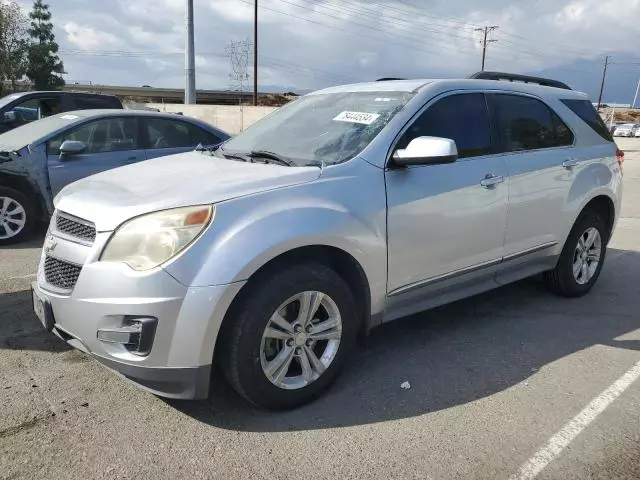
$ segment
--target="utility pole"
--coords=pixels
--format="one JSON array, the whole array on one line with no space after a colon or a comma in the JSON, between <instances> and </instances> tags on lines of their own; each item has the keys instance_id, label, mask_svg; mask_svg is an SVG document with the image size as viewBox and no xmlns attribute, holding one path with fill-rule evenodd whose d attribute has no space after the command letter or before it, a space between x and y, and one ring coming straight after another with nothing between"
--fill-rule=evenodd
<instances>
[{"instance_id":1,"label":"utility pole","mask_svg":"<svg viewBox=\"0 0 640 480\"><path fill-rule=\"evenodd\" d=\"M253 71L254 82L253 103L255 107L258 103L258 0L254 0L254 62Z\"/></svg>"},{"instance_id":2,"label":"utility pole","mask_svg":"<svg viewBox=\"0 0 640 480\"><path fill-rule=\"evenodd\" d=\"M488 39L488 34L493 31L499 28L499 26L486 26L482 28L476 28L475 31L479 31L483 32L483 39L481 42L482 48L483 46L482 53L482 60L481 71L485 71L485 66L486 52L488 44L496 42L498 41L494 39Z\"/></svg>"},{"instance_id":3,"label":"utility pole","mask_svg":"<svg viewBox=\"0 0 640 480\"><path fill-rule=\"evenodd\" d=\"M639 78L636 90L633 101L631 105L631 108L635 108L636 101L639 93L640 91L640 78Z\"/></svg>"},{"instance_id":4,"label":"utility pole","mask_svg":"<svg viewBox=\"0 0 640 480\"><path fill-rule=\"evenodd\" d=\"M185 104L196 104L195 79L195 59L194 36L193 4L193 0L186 0L185 23L185 98L184 100Z\"/></svg>"},{"instance_id":5,"label":"utility pole","mask_svg":"<svg viewBox=\"0 0 640 480\"><path fill-rule=\"evenodd\" d=\"M610 56L606 56L605 61L603 73L600 90L598 100L597 107L597 111L600 111L603 93L605 82L607 69Z\"/></svg>"}]
</instances>

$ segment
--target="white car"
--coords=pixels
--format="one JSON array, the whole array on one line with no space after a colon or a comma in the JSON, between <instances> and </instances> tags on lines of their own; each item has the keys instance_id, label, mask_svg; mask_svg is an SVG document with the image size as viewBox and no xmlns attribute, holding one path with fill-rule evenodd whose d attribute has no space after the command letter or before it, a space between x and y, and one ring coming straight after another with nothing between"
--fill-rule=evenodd
<instances>
[{"instance_id":1,"label":"white car","mask_svg":"<svg viewBox=\"0 0 640 480\"><path fill-rule=\"evenodd\" d=\"M616 128L614 132L614 136L619 137L630 137L639 136L640 128L640 124L634 123L628 123L620 125Z\"/></svg>"}]
</instances>

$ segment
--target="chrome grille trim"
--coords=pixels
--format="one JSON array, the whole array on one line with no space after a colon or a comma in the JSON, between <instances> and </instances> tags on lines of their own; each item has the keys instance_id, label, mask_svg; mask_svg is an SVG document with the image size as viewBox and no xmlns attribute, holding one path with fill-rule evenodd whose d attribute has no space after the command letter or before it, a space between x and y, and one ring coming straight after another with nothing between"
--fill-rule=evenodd
<instances>
[{"instance_id":1,"label":"chrome grille trim","mask_svg":"<svg viewBox=\"0 0 640 480\"><path fill-rule=\"evenodd\" d=\"M96 236L96 228L92 223L64 213L62 212L56 212L55 227L57 231L71 237L78 238L86 242L94 243Z\"/></svg>"},{"instance_id":2,"label":"chrome grille trim","mask_svg":"<svg viewBox=\"0 0 640 480\"><path fill-rule=\"evenodd\" d=\"M55 287L65 290L72 290L76 284L83 266L81 266L61 260L51 256L46 256L44 262L44 275L47 283Z\"/></svg>"}]
</instances>

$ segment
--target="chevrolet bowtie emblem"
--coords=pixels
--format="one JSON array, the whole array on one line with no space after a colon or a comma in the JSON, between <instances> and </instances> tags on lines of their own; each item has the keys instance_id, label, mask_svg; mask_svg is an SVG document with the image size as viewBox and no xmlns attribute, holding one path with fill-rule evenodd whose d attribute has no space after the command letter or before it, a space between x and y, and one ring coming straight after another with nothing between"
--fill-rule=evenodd
<instances>
[{"instance_id":1,"label":"chevrolet bowtie emblem","mask_svg":"<svg viewBox=\"0 0 640 480\"><path fill-rule=\"evenodd\" d=\"M49 236L45 241L44 246L44 252L48 254L54 251L57 246L57 242L53 236Z\"/></svg>"}]
</instances>

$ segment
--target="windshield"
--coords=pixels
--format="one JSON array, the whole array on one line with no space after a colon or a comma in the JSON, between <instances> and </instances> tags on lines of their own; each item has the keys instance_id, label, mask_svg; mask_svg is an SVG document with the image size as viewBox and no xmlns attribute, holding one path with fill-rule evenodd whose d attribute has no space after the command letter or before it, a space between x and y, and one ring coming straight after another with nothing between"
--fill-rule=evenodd
<instances>
[{"instance_id":1,"label":"windshield","mask_svg":"<svg viewBox=\"0 0 640 480\"><path fill-rule=\"evenodd\" d=\"M78 122L84 117L70 113L65 113L47 117L39 120L27 123L0 135L0 148L5 149L18 149L35 142L48 135L55 132L60 129Z\"/></svg>"},{"instance_id":2,"label":"windshield","mask_svg":"<svg viewBox=\"0 0 640 480\"><path fill-rule=\"evenodd\" d=\"M297 166L324 164L329 165L343 162L356 156L371 142L382 129L406 104L414 94L406 92L346 92L340 93L311 95L300 98L282 107L227 142L223 145L222 153L236 154L249 153L253 151L265 151L274 153L287 159Z\"/></svg>"}]
</instances>

